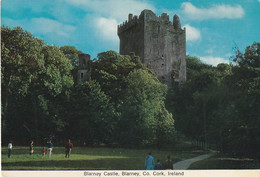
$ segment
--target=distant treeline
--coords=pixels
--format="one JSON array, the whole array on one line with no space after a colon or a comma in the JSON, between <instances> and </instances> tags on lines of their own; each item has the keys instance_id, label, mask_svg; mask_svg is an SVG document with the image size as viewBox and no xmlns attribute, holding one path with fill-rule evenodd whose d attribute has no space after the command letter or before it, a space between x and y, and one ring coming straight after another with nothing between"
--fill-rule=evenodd
<instances>
[{"instance_id":1,"label":"distant treeline","mask_svg":"<svg viewBox=\"0 0 260 177\"><path fill-rule=\"evenodd\" d=\"M40 146L49 137L60 143L70 138L79 145L101 145L123 147L138 147L151 146L160 148L165 146L172 147L179 141L178 135L182 134L192 139L209 144L211 147L230 154L259 157L260 138L260 43L254 43L246 49L244 54L238 51L234 59L234 64L220 64L216 67L204 64L198 58L187 56L187 81L182 87L177 86L170 89L158 80L155 74L141 63L139 57L133 56L121 55L113 51L109 51L98 54L97 58L93 60L91 68L91 80L78 85L75 78L78 67L78 54L83 53L72 46L57 47L48 45L41 40L33 36L19 27L11 29L7 27L1 27L1 55L2 59L1 63L2 121L2 141L5 145L10 140L17 145L27 144L31 138Z\"/></svg>"}]
</instances>

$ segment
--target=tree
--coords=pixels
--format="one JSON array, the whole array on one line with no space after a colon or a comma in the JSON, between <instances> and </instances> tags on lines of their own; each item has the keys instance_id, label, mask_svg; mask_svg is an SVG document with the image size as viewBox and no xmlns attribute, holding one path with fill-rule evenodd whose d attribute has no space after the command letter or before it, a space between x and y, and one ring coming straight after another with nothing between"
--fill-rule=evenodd
<instances>
[{"instance_id":1,"label":"tree","mask_svg":"<svg viewBox=\"0 0 260 177\"><path fill-rule=\"evenodd\" d=\"M98 145L102 143L108 144L113 142L113 135L116 123L115 118L115 112L112 104L109 103L109 97L105 93L101 91L100 85L95 81L90 81L78 85L73 89L71 97L71 118L69 122L70 126L69 130L70 130L69 134L74 137L76 137L89 145L97 144Z\"/></svg>"},{"instance_id":2,"label":"tree","mask_svg":"<svg viewBox=\"0 0 260 177\"><path fill-rule=\"evenodd\" d=\"M165 126L163 132L169 135L168 131L173 131L174 129L173 125L174 121L171 114L167 112L164 103L167 90L167 86L161 83L157 78L154 73L144 66L140 61L139 57L132 55L129 56L125 55L120 55L113 51L99 53L97 60L92 63L92 74L91 78L99 83L103 92L110 98L110 104L114 105L116 113L116 125L115 134L116 142L123 146L135 146L146 145L156 143L159 138L160 133L157 125L161 123L160 127ZM162 140L168 136L164 136Z\"/></svg>"},{"instance_id":3,"label":"tree","mask_svg":"<svg viewBox=\"0 0 260 177\"><path fill-rule=\"evenodd\" d=\"M126 78L126 88L124 91L123 99L123 103L121 109L120 130L119 130L122 143L129 146L138 145L144 145L157 143L159 139L164 140L168 138L169 132L172 133L174 129L174 121L171 114L165 109L164 103L167 90L167 86L159 82L156 76L149 73L148 71L140 69L131 71ZM163 144L163 141L159 142Z\"/></svg>"},{"instance_id":4,"label":"tree","mask_svg":"<svg viewBox=\"0 0 260 177\"><path fill-rule=\"evenodd\" d=\"M76 49L76 48L72 46L68 46L66 45L61 47L60 48L60 49L68 59L69 59L72 66L72 68L71 73L73 77L74 83L77 83L77 75L79 64L79 57L78 55L82 53L81 51Z\"/></svg>"},{"instance_id":5,"label":"tree","mask_svg":"<svg viewBox=\"0 0 260 177\"><path fill-rule=\"evenodd\" d=\"M209 143L222 152L235 156L255 157L259 157L259 153L257 149L260 147L259 130L260 123L259 118L260 94L260 74L259 63L260 59L258 42L246 48L244 55L239 50L235 59L237 65L220 64L216 67L208 66L201 63L197 58L187 58L187 70L188 80L181 90L175 91L173 95L173 112L176 120L175 125L176 129L183 132L186 136Z\"/></svg>"},{"instance_id":6,"label":"tree","mask_svg":"<svg viewBox=\"0 0 260 177\"><path fill-rule=\"evenodd\" d=\"M39 70L39 76L31 83L30 90L30 97L33 104L32 106L34 111L33 116L35 132L36 139L38 139L38 131L43 129L39 128L39 123L44 125L44 122L51 122L58 126L61 125L64 127L61 117L57 117L59 111L55 110L49 111L51 110L49 107L53 101L55 103L59 102L56 100L60 94L68 95L70 91L70 87L74 84L72 79L71 72L72 67L69 61L60 50L59 47L53 46L44 46L42 49L42 53L44 57L44 64L43 62L44 67ZM46 110L40 114L40 105L47 104L47 108L49 108L48 114L43 114L48 112ZM46 133L53 134L55 129L51 129L51 125L44 130L46 135ZM40 122L37 121L41 118ZM40 133L43 135L45 133Z\"/></svg>"},{"instance_id":7,"label":"tree","mask_svg":"<svg viewBox=\"0 0 260 177\"><path fill-rule=\"evenodd\" d=\"M46 134L47 127L50 127L48 119L52 120L57 119L56 123L60 124L56 114L51 114L49 107L60 94L69 94L69 88L74 84L70 72L72 67L69 61L59 49L58 47L46 45L43 41L32 36L31 33L23 31L23 29L19 27L12 29L6 27L2 27L2 63L2 81L1 79L4 107L2 114L4 123L9 131L13 129L16 125L20 125L21 132L27 132L26 138L32 137L38 140L41 134ZM26 134L11 134L9 136L18 137ZM55 120L50 122L55 123Z\"/></svg>"},{"instance_id":8,"label":"tree","mask_svg":"<svg viewBox=\"0 0 260 177\"><path fill-rule=\"evenodd\" d=\"M256 136L260 133L258 128L260 125L259 117L260 111L259 112L260 100L260 66L260 43L255 43L247 47L244 54L239 51L238 50L235 59L233 60L237 62L238 66L233 67L233 74L229 80L232 84L232 88L238 92L241 99L244 99L235 103L236 108L237 108L239 124L235 128L233 132L233 136L240 136L240 144L242 141L243 145L236 149L236 153L244 155L250 155L259 158L260 154L257 149L259 149L260 145L260 140L258 136ZM250 152L246 152L246 149L250 149ZM238 144L237 140L232 142Z\"/></svg>"},{"instance_id":9,"label":"tree","mask_svg":"<svg viewBox=\"0 0 260 177\"><path fill-rule=\"evenodd\" d=\"M260 44L259 42L255 42L250 46L246 47L244 55L243 53L241 53L238 49L236 55L236 56L232 59L240 65L238 66L247 66L251 67L258 68L260 67Z\"/></svg>"},{"instance_id":10,"label":"tree","mask_svg":"<svg viewBox=\"0 0 260 177\"><path fill-rule=\"evenodd\" d=\"M73 46L69 46L65 45L65 46L60 47L60 49L64 54L70 61L73 67L74 68L78 67L79 63L79 59L78 55L82 53L82 52L78 50L74 47Z\"/></svg>"},{"instance_id":11,"label":"tree","mask_svg":"<svg viewBox=\"0 0 260 177\"><path fill-rule=\"evenodd\" d=\"M108 52L103 52L99 54L98 55L98 59L94 62L92 64L92 68L91 77L92 79L97 81L100 85L102 90L103 91L110 97L112 102L115 104L116 108L120 107L122 95L124 90L126 87L125 79L129 73L135 69L141 68L145 68L141 63L139 57L133 56L121 55L113 51L106 51Z\"/></svg>"},{"instance_id":12,"label":"tree","mask_svg":"<svg viewBox=\"0 0 260 177\"><path fill-rule=\"evenodd\" d=\"M38 70L42 70L40 69L43 68L43 56L41 52L43 46L45 45L44 42L34 37L28 32L24 32L22 28L18 27L11 29L7 27L1 27L1 51L2 49L1 58L1 71L2 101L3 105L2 108L2 122L6 127L9 136L13 136L11 129L21 130L21 126L17 129L14 125L22 125L22 127L28 127L21 120L18 116L20 115L18 111L15 110L21 110L21 105L19 101L24 98L30 93L29 90L31 84L38 76ZM19 131L22 133L23 131Z\"/></svg>"},{"instance_id":13,"label":"tree","mask_svg":"<svg viewBox=\"0 0 260 177\"><path fill-rule=\"evenodd\" d=\"M7 27L1 27L1 52L2 50L1 57L1 69L2 97L3 109L2 114L6 113L9 101L9 95L20 95L27 96L29 87L32 82L37 76L38 68L42 68L44 60L43 61L43 56L41 52L44 42L34 37L28 32L24 32L22 28L18 27L14 28L13 30Z\"/></svg>"}]
</instances>

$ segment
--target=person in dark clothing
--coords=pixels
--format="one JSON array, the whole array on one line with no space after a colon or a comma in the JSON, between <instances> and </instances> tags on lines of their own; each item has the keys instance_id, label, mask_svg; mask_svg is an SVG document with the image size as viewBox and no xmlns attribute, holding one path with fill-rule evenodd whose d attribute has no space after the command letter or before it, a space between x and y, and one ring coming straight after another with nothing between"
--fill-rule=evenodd
<instances>
[{"instance_id":1,"label":"person in dark clothing","mask_svg":"<svg viewBox=\"0 0 260 177\"><path fill-rule=\"evenodd\" d=\"M48 147L47 152L47 154L50 159L51 157L53 148L53 144L50 139L47 143L47 149Z\"/></svg>"},{"instance_id":2,"label":"person in dark clothing","mask_svg":"<svg viewBox=\"0 0 260 177\"><path fill-rule=\"evenodd\" d=\"M162 165L160 164L160 160L158 158L157 163L155 166L155 170L161 170L162 169Z\"/></svg>"},{"instance_id":3,"label":"person in dark clothing","mask_svg":"<svg viewBox=\"0 0 260 177\"><path fill-rule=\"evenodd\" d=\"M169 169L167 170L172 169L173 169L173 163L170 157L170 155L168 155L167 158L167 160L166 160L164 165L165 169Z\"/></svg>"},{"instance_id":4,"label":"person in dark clothing","mask_svg":"<svg viewBox=\"0 0 260 177\"><path fill-rule=\"evenodd\" d=\"M67 158L68 156L68 159L71 153L72 147L73 149L73 143L72 145L70 138L65 146L66 152L65 157Z\"/></svg>"},{"instance_id":5,"label":"person in dark clothing","mask_svg":"<svg viewBox=\"0 0 260 177\"><path fill-rule=\"evenodd\" d=\"M8 158L10 158L13 146L11 140L8 145Z\"/></svg>"}]
</instances>

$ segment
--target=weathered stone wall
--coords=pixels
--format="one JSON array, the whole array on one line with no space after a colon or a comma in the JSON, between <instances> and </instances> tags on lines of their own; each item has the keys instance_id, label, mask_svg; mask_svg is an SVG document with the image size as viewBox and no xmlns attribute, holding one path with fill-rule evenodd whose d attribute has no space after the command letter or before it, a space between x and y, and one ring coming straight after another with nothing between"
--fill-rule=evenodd
<instances>
[{"instance_id":1,"label":"weathered stone wall","mask_svg":"<svg viewBox=\"0 0 260 177\"><path fill-rule=\"evenodd\" d=\"M157 74L158 78L165 82L169 86L171 86L173 80L182 83L186 81L186 38L185 29L181 29L180 21L178 16L176 14L173 18L173 23L169 20L169 16L164 13L158 17L150 10L145 10L140 14L139 18L131 19L132 15L129 15L129 20L124 23L118 27L118 33L120 40L120 54L128 54L131 52L135 52L137 56L140 56L141 60L145 65L153 70Z\"/></svg>"},{"instance_id":2,"label":"weathered stone wall","mask_svg":"<svg viewBox=\"0 0 260 177\"><path fill-rule=\"evenodd\" d=\"M124 55L128 55L132 52L135 52L136 55L143 59L144 53L144 23L143 19L144 20L142 16L137 17L137 16L132 17L132 14L129 14L128 21L124 22L122 25L118 26L118 35L120 39L120 54Z\"/></svg>"}]
</instances>

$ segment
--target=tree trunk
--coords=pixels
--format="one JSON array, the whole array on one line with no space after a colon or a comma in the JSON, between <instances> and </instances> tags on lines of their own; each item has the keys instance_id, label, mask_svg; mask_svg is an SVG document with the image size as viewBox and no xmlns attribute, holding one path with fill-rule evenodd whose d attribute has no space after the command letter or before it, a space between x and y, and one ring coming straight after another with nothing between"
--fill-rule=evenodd
<instances>
[{"instance_id":1,"label":"tree trunk","mask_svg":"<svg viewBox=\"0 0 260 177\"><path fill-rule=\"evenodd\" d=\"M38 100L37 96L34 95L33 98L34 116L34 125L35 139L36 137L35 141L37 145L39 142L39 134L38 127L39 129L38 124L38 119L39 115L38 106Z\"/></svg>"}]
</instances>

